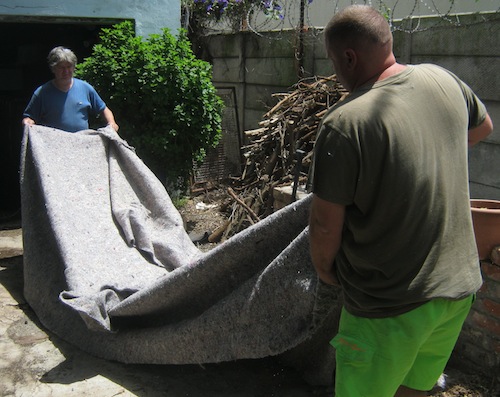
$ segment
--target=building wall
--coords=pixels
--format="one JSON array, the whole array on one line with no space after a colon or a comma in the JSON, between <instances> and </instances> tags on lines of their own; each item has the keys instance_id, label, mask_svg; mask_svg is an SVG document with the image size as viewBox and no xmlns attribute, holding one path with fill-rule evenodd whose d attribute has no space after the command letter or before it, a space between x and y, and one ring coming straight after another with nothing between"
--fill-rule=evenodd
<instances>
[{"instance_id":1,"label":"building wall","mask_svg":"<svg viewBox=\"0 0 500 397\"><path fill-rule=\"evenodd\" d=\"M99 0L14 0L0 0L0 18L5 16L68 17L124 19L133 19L136 23L137 34L146 37L153 33L160 33L161 28L168 27L172 32L176 32L180 26L180 0L149 0L145 1L125 0L109 0L105 1Z\"/></svg>"}]
</instances>

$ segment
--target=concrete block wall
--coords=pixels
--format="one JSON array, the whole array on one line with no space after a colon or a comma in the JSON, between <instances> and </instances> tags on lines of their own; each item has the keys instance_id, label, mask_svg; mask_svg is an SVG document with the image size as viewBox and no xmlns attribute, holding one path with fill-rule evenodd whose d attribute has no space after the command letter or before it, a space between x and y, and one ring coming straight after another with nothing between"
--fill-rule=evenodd
<instances>
[{"instance_id":1,"label":"concrete block wall","mask_svg":"<svg viewBox=\"0 0 500 397\"><path fill-rule=\"evenodd\" d=\"M263 38L248 31L235 34L208 36L203 46L206 58L212 62L214 67L214 83L221 87L236 87L238 112L241 131L257 128L263 116L278 100L271 94L286 92L299 80L299 62L297 58L298 40L297 31L267 32ZM394 34L394 52L401 63L435 63L452 71L473 88L486 105L495 125L500 127L500 74L496 72L500 67L500 33L499 14L463 15L459 16L460 26L439 26L439 20L430 16L411 23L418 23L420 31L411 34L396 30ZM500 128L496 128L492 135L469 151L470 186L472 198L500 199ZM304 49L303 64L305 76L328 76L333 73L332 65L325 52L321 30L310 28L304 35Z\"/></svg>"},{"instance_id":2,"label":"concrete block wall","mask_svg":"<svg viewBox=\"0 0 500 397\"><path fill-rule=\"evenodd\" d=\"M496 71L500 70L500 15L496 14L476 15L459 15L460 26L439 26L440 22L437 18L424 18L410 22L419 25L421 31L410 34L395 30L395 54L401 63L435 63L449 69L470 85L484 102L497 128L489 138L469 151L470 187L472 197L500 200L500 74ZM250 32L243 32L238 34L209 36L204 45L206 58L214 64L214 81L217 86L236 87L238 111L241 131L257 128L265 112L278 101L271 94L285 92L298 81L297 33L292 30L287 32L266 33L266 37L260 37ZM473 367L498 378L500 366L500 265L485 261L481 263L485 283L477 296L477 300L465 326L454 354L454 359L460 360L460 364L470 363ZM311 28L304 34L304 57L302 61L306 76L328 76L333 73L332 66L325 53L321 31Z\"/></svg>"},{"instance_id":3,"label":"concrete block wall","mask_svg":"<svg viewBox=\"0 0 500 397\"><path fill-rule=\"evenodd\" d=\"M420 31L412 34L404 33L400 31L395 33L395 52L398 59L404 63L434 63L444 67L453 72L471 87L486 105L496 127L492 135L469 151L470 190L472 198L484 198L500 200L500 75L498 71L500 67L500 31L499 14L482 14L462 15L456 18L463 25L457 27L443 26L436 26L437 22L435 18L422 18L418 20ZM416 19L413 24L417 23Z\"/></svg>"},{"instance_id":4,"label":"concrete block wall","mask_svg":"<svg viewBox=\"0 0 500 397\"><path fill-rule=\"evenodd\" d=\"M203 57L213 63L213 81L217 87L236 87L237 105L241 131L257 128L259 122L266 111L276 103L276 99L271 96L275 93L286 92L298 79L298 63L295 52L295 35L290 31L282 33L276 32L266 33L266 37L262 37L250 32L242 32L235 34L229 34L213 35L206 37L202 47L204 52Z\"/></svg>"}]
</instances>

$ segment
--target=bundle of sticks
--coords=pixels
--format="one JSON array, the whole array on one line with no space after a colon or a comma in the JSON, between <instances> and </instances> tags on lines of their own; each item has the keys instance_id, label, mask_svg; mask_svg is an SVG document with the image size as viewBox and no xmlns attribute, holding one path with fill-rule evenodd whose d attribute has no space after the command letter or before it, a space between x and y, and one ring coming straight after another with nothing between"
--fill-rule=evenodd
<instances>
[{"instance_id":1,"label":"bundle of sticks","mask_svg":"<svg viewBox=\"0 0 500 397\"><path fill-rule=\"evenodd\" d=\"M314 144L319 124L327 109L341 99L346 93L334 75L329 77L317 77L301 81L294 86L292 92L274 94L279 100L277 104L265 114L257 129L245 131L246 139L249 143L242 147L244 160L244 168L241 176L233 179L228 191L233 200L228 221L221 237L225 239L266 217L273 212L273 188L294 184L294 174L299 173L298 185L302 185L306 182L312 157ZM302 153L301 157L295 154Z\"/></svg>"}]
</instances>

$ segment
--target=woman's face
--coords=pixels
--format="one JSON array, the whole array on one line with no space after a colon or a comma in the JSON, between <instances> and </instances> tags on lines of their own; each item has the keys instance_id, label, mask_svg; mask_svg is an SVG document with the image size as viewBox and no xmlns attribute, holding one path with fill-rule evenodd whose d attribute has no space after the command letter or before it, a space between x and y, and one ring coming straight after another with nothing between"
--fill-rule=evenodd
<instances>
[{"instance_id":1,"label":"woman's face","mask_svg":"<svg viewBox=\"0 0 500 397\"><path fill-rule=\"evenodd\" d=\"M76 66L71 63L66 61L62 61L57 64L52 68L52 72L53 72L56 80L67 80L72 78Z\"/></svg>"}]
</instances>

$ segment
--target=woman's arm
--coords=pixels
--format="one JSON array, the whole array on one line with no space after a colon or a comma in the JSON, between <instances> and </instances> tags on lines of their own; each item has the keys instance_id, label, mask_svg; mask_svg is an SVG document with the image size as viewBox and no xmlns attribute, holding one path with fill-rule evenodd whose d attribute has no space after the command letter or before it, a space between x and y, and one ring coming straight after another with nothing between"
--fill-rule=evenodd
<instances>
[{"instance_id":1,"label":"woman's arm","mask_svg":"<svg viewBox=\"0 0 500 397\"><path fill-rule=\"evenodd\" d=\"M101 113L105 120L106 120L107 124L111 126L117 133L119 129L119 127L115 121L114 116L111 110L107 107Z\"/></svg>"}]
</instances>

